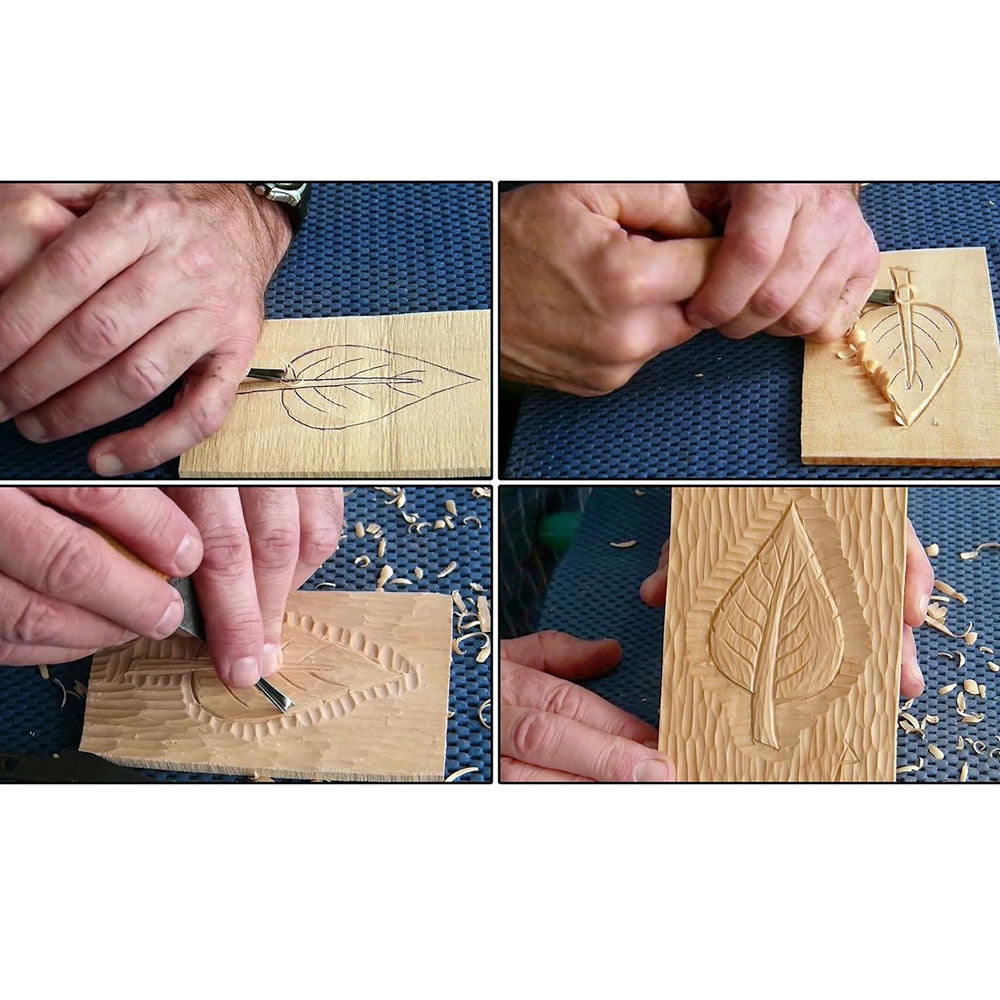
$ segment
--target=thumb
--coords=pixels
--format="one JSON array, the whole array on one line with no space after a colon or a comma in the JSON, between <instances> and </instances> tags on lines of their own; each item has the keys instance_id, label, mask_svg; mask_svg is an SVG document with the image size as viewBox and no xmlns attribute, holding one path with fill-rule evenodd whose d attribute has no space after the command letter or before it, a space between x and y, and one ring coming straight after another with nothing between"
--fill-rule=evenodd
<instances>
[{"instance_id":1,"label":"thumb","mask_svg":"<svg viewBox=\"0 0 1000 1000\"><path fill-rule=\"evenodd\" d=\"M683 184L660 183L621 183L603 185L604 211L624 228L636 231L650 231L669 237L709 237L713 231L712 223L692 205L688 192Z\"/></svg>"},{"instance_id":2,"label":"thumb","mask_svg":"<svg viewBox=\"0 0 1000 1000\"><path fill-rule=\"evenodd\" d=\"M707 239L681 239L659 242L644 240L630 240L627 246L618 250L625 254L625 260L618 262L622 272L628 274L640 300L673 303L685 302L694 296L708 278L715 255L721 243L721 238Z\"/></svg>"},{"instance_id":3,"label":"thumb","mask_svg":"<svg viewBox=\"0 0 1000 1000\"><path fill-rule=\"evenodd\" d=\"M504 641L501 646L501 660L508 658L518 663L566 679L576 679L592 677L608 672L620 661L622 651L618 642L612 639L584 640L559 631L548 630Z\"/></svg>"}]
</instances>

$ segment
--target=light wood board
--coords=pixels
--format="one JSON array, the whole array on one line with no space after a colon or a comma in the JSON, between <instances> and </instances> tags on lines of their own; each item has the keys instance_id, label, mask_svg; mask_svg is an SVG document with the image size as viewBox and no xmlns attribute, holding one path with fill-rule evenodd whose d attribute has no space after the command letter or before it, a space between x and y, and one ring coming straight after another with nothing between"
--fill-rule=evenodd
<instances>
[{"instance_id":1,"label":"light wood board","mask_svg":"<svg viewBox=\"0 0 1000 1000\"><path fill-rule=\"evenodd\" d=\"M252 367L283 369L291 381L278 383L247 379L242 385L221 431L180 457L181 477L262 477L379 476L406 477L487 476L491 473L490 312L486 310L397 315L266 321Z\"/></svg>"},{"instance_id":2,"label":"light wood board","mask_svg":"<svg viewBox=\"0 0 1000 1000\"><path fill-rule=\"evenodd\" d=\"M917 294L909 303L866 310L859 322L873 360L895 379L890 389L911 419L909 424L897 422L892 404L856 359L836 356L850 351L845 341L806 345L802 389L801 443L803 464L965 465L1000 466L1000 350L987 261L983 248L898 251L883 253L878 288L892 288L890 269L908 269ZM898 312L914 332L913 350L903 353L909 339L900 335L904 325L897 317ZM907 392L906 354L912 354L912 391Z\"/></svg>"},{"instance_id":3,"label":"light wood board","mask_svg":"<svg viewBox=\"0 0 1000 1000\"><path fill-rule=\"evenodd\" d=\"M284 666L271 681L296 703L287 715L280 714L256 689L232 691L219 681L202 643L179 634L165 641L140 640L95 656L88 688L81 749L130 766L299 778L430 781L443 779L452 633L452 598L442 594L324 593L297 592L289 601L283 637Z\"/></svg>"},{"instance_id":4,"label":"light wood board","mask_svg":"<svg viewBox=\"0 0 1000 1000\"><path fill-rule=\"evenodd\" d=\"M673 489L659 746L676 764L679 781L890 781L894 779L906 544L906 487L686 487Z\"/></svg>"}]
</instances>

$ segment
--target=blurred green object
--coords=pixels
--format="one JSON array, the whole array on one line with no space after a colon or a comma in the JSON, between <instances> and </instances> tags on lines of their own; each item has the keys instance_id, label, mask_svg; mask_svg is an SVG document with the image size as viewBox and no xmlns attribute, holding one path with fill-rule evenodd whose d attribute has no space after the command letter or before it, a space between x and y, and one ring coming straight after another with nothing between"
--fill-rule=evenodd
<instances>
[{"instance_id":1,"label":"blurred green object","mask_svg":"<svg viewBox=\"0 0 1000 1000\"><path fill-rule=\"evenodd\" d=\"M577 535L583 516L581 511L574 512L561 512L548 515L542 518L539 524L538 535L539 542L549 548L558 555L562 555L567 551Z\"/></svg>"}]
</instances>

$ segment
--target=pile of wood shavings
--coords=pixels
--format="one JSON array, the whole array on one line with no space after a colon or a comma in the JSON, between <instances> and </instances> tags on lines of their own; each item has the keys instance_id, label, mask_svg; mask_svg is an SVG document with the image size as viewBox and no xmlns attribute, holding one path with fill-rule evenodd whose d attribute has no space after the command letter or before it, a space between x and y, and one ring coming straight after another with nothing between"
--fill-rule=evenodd
<instances>
[{"instance_id":1,"label":"pile of wood shavings","mask_svg":"<svg viewBox=\"0 0 1000 1000\"><path fill-rule=\"evenodd\" d=\"M904 702L898 710L897 723L904 735L917 738L926 743L929 757L919 756L917 764L907 764L897 768L897 774L919 771L929 764L944 761L950 770L949 756L962 753L989 759L1000 757L1000 733L986 739L979 735L977 728L985 722L985 713L980 710L988 695L986 683L966 673L984 667L991 675L1000 672L1000 664L989 658L995 655L992 645L979 643L980 636L970 615L962 631L954 631L947 623L948 615L956 605L962 605L963 623L969 600L965 594L941 579L936 579L924 623L938 633L961 642L961 646L950 651L936 653L938 657L954 663L957 677L937 688L936 697L946 700L947 711L956 713L961 728L968 726L973 735L959 734L953 752L931 741L927 729L939 723L939 715L927 714L918 720L910 711L914 698ZM986 542L958 554L963 562L975 560L985 551L1000 550L1000 542ZM957 775L951 779L963 783L969 781L970 759L961 762ZM925 547L926 554L933 560L940 554L939 544L933 543Z\"/></svg>"}]
</instances>

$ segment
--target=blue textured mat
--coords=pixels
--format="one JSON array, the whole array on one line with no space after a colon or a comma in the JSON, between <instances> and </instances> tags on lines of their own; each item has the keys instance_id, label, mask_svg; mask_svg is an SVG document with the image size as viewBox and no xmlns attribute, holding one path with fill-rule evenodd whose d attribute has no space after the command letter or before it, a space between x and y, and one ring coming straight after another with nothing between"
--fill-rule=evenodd
<instances>
[{"instance_id":1,"label":"blue textured mat","mask_svg":"<svg viewBox=\"0 0 1000 1000\"><path fill-rule=\"evenodd\" d=\"M916 631L918 659L925 676L926 690L910 710L917 718L938 714L940 724L927 727L928 739L943 750L946 758L936 762L918 736L898 732L898 764L916 764L921 756L927 760L923 771L900 775L898 781L956 781L962 762L969 761L969 781L1000 780L1000 756L988 757L989 746L1000 748L1000 675L988 671L986 661L1000 659L1000 552L986 550L976 561L962 562L957 554L987 540L1000 540L1000 487L965 486L959 487L912 487L909 491L909 513L922 543L938 542L941 554L931 561L936 574L968 597L968 605L950 604L949 620L952 631L961 632L970 618L975 624L981 644L998 650L992 657L925 627ZM558 628L586 638L615 637L623 646L622 664L610 674L586 685L602 696L655 726L659 720L663 611L646 607L637 596L640 583L655 567L660 547L669 534L670 489L651 487L639 498L630 487L601 487L593 490L577 539L553 574L539 628ZM955 709L955 693L940 697L938 687L967 677L987 685L987 700L968 699L987 718L979 725L960 724ZM987 752L957 751L957 735L987 742ZM956 662L937 657L939 653L960 648L967 654L966 670L959 672ZM638 545L621 551L610 548L609 541L636 538Z\"/></svg>"},{"instance_id":2,"label":"blue textured mat","mask_svg":"<svg viewBox=\"0 0 1000 1000\"><path fill-rule=\"evenodd\" d=\"M487 183L427 183L316 183L306 221L266 294L266 315L270 318L318 317L337 315L366 315L491 308L491 185ZM167 408L177 391L173 388L139 411L106 427L59 442L39 446L23 440L11 423L0 425L0 478L93 478L85 460L88 449L102 437L139 426ZM176 478L178 464L177 459L144 474L143 478Z\"/></svg>"},{"instance_id":3,"label":"blue textured mat","mask_svg":"<svg viewBox=\"0 0 1000 1000\"><path fill-rule=\"evenodd\" d=\"M316 583L334 582L338 589L374 591L381 560L375 560L376 543L369 537L358 540L352 530L356 521L381 523L387 540L386 557L398 573L413 578L412 567L423 566L426 576L408 590L447 593L459 588L466 598L474 597L469 582L479 582L491 598L490 500L473 498L469 487L420 487L407 487L407 512L417 512L430 521L446 515L445 499L454 498L459 512L456 530L425 531L422 535L410 533L397 508L384 505L388 497L371 487L360 487L346 498L346 535L339 549L302 589L315 589ZM84 702L71 696L62 710L60 689L30 667L0 667L0 752L50 754L79 746L84 717ZM491 696L491 659L481 665L474 660L479 644L475 641L464 644L468 651L460 656L453 652L449 707L456 714L448 720L446 774L466 766L478 767L480 772L462 777L461 782L485 782L491 779L491 737L478 719L479 706ZM233 776L149 770L144 772L161 781L246 781ZM75 680L88 681L90 660L50 668L50 674L71 688ZM438 581L435 574L453 560L458 563L458 570ZM353 559L364 552L374 560L368 568L355 567ZM461 517L476 514L484 526L460 526Z\"/></svg>"},{"instance_id":4,"label":"blue textured mat","mask_svg":"<svg viewBox=\"0 0 1000 1000\"><path fill-rule=\"evenodd\" d=\"M691 341L652 360L623 388L601 399L582 399L542 389L530 390L523 401L505 471L511 478L899 477L898 467L804 466L800 460L802 341L758 335L744 342L730 341L708 330ZM996 309L1000 255L1000 184L966 184L880 183L864 188L861 205L882 250L984 245L987 254ZM920 467L906 474L922 478L993 478L998 470Z\"/></svg>"}]
</instances>

